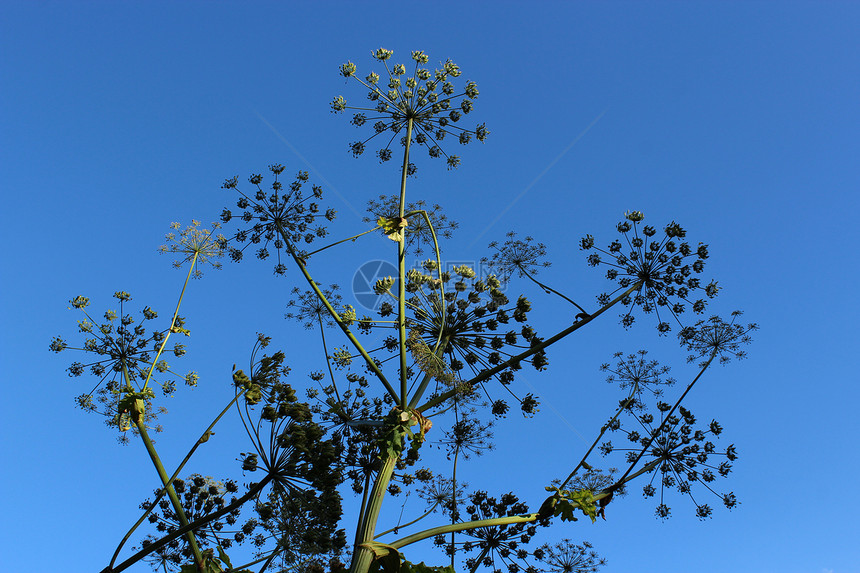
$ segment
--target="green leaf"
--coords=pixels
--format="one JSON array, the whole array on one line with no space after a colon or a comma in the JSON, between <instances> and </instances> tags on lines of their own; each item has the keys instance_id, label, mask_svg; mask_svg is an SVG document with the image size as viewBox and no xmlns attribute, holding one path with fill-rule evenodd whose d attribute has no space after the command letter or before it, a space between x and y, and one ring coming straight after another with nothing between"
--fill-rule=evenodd
<instances>
[{"instance_id":1,"label":"green leaf","mask_svg":"<svg viewBox=\"0 0 860 573\"><path fill-rule=\"evenodd\" d=\"M403 229L407 226L408 222L405 218L397 217L387 218L383 217L379 217L376 224L381 228L388 238L394 241L399 242L403 240Z\"/></svg>"},{"instance_id":2,"label":"green leaf","mask_svg":"<svg viewBox=\"0 0 860 573\"><path fill-rule=\"evenodd\" d=\"M401 556L397 549L389 545L380 542L370 541L360 545L369 549L374 553L375 558L370 567L369 571L375 573L379 572L388 573L401 573Z\"/></svg>"},{"instance_id":3,"label":"green leaf","mask_svg":"<svg viewBox=\"0 0 860 573\"><path fill-rule=\"evenodd\" d=\"M232 569L232 564L229 558L223 549L219 544L217 548L218 551L220 560L230 568Z\"/></svg>"}]
</instances>

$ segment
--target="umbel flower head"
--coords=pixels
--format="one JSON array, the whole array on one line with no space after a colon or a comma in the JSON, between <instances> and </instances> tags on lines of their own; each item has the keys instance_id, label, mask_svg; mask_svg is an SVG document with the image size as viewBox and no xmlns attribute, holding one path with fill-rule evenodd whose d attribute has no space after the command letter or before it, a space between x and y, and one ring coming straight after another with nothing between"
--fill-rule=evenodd
<instances>
[{"instance_id":1,"label":"umbel flower head","mask_svg":"<svg viewBox=\"0 0 860 573\"><path fill-rule=\"evenodd\" d=\"M528 236L523 239L516 239L516 232L508 232L506 241L500 246L496 241L490 242L489 247L495 251L491 257L484 257L481 262L498 274L501 280L506 281L513 275L520 277L537 273L540 268L547 268L551 266L551 262L541 259L546 256L546 246L542 243L536 243L532 237Z\"/></svg>"},{"instance_id":2,"label":"umbel flower head","mask_svg":"<svg viewBox=\"0 0 860 573\"><path fill-rule=\"evenodd\" d=\"M711 440L722 434L722 426L714 419L706 429L695 429L696 419L691 412L683 407L678 408L680 413L665 417L672 407L661 401L656 405L662 416L658 423L650 413L634 414L638 429L626 430L617 420L609 429L624 432L631 447L614 447L611 441L605 442L599 447L604 456L614 451L625 452L628 464L634 462L644 447L645 455L641 458L648 461L645 467L650 467L651 478L643 488L644 497L654 497L659 486L659 504L656 509L656 515L662 519L668 518L671 512L665 498L665 490L674 489L690 498L696 506L696 514L701 520L711 516L712 510L709 504L699 504L693 496L693 486L700 484L719 497L727 508L732 509L738 503L733 493L723 494L717 493L712 486L718 474L723 477L728 476L738 455L733 444L720 453ZM726 458L717 463L713 458Z\"/></svg>"},{"instance_id":3,"label":"umbel flower head","mask_svg":"<svg viewBox=\"0 0 860 573\"><path fill-rule=\"evenodd\" d=\"M76 402L82 410L103 414L106 419L106 424L123 432L133 427L129 412L121 410L120 405L126 396L137 391L134 384L146 379L152 370L151 383L160 385L164 395L172 395L176 390L178 380L184 380L186 385L196 386L199 377L194 371L184 376L173 373L165 359L160 357L153 366L153 362L169 330L154 330L147 336L145 324L157 318L157 313L148 306L141 311L142 317L139 324L135 325L135 318L126 311L126 304L132 299L128 293L120 291L113 294L119 302L119 311L109 310L104 313L102 322L94 318L86 311L90 301L87 297L79 296L70 301L71 307L83 311L85 318L78 322L78 330L85 337L82 347L69 346L65 339L58 336L51 341L50 350L57 353L67 350L83 351L93 358L85 362L74 361L67 370L71 377L81 377L87 370L99 379L91 391L77 397ZM144 422L148 427L157 417L157 411L150 406L154 395L150 390L141 399L145 401ZM163 350L178 358L186 353L184 344L177 343ZM174 332L187 334L182 317L177 317L173 327ZM120 442L127 443L124 433L120 438ZM154 426L155 431L160 431L160 426ZM156 376L164 381L158 382Z\"/></svg>"},{"instance_id":4,"label":"umbel flower head","mask_svg":"<svg viewBox=\"0 0 860 573\"><path fill-rule=\"evenodd\" d=\"M319 326L334 326L334 321L323 302L313 290L301 291L297 286L291 291L296 298L289 301L287 307L293 309L285 314L285 318L299 321L306 330ZM340 287L333 283L328 289L320 289L330 304L336 308L340 306L342 298L338 292Z\"/></svg>"},{"instance_id":5,"label":"umbel flower head","mask_svg":"<svg viewBox=\"0 0 860 573\"><path fill-rule=\"evenodd\" d=\"M600 567L606 565L606 560L599 557L592 545L586 541L581 544L574 544L570 539L564 539L559 543L552 545L546 544L534 551L534 556L547 565L546 573L596 573Z\"/></svg>"},{"instance_id":6,"label":"umbel flower head","mask_svg":"<svg viewBox=\"0 0 860 573\"><path fill-rule=\"evenodd\" d=\"M295 180L285 190L279 178L285 169L281 164L269 165L269 169L274 176L270 192L262 189L263 176L259 174L250 175L249 181L257 190L252 194L247 194L239 189L237 176L226 180L222 188L236 190L240 196L236 204L242 213L234 216L251 226L237 231L232 240L240 246L228 248L231 260L240 261L246 249L252 248L257 258L264 260L271 256L270 246L274 248L276 263L274 269L275 274L283 275L287 272L282 251L286 254L287 242L293 246L303 243L310 243L319 237L323 237L328 233L324 225L312 226L321 219L332 221L336 215L335 209L322 210L319 204L313 199L321 199L323 191L321 187L312 185L312 195L304 196L302 188L309 178L308 173L303 171L298 173ZM232 210L224 208L220 218L225 224L234 218Z\"/></svg>"},{"instance_id":7,"label":"umbel flower head","mask_svg":"<svg viewBox=\"0 0 860 573\"><path fill-rule=\"evenodd\" d=\"M173 253L179 256L173 263L174 268L179 268L185 263L190 262L194 265L193 278L200 278L202 274L201 267L206 264L210 264L214 269L221 269L221 264L217 259L224 255L227 245L227 239L219 232L216 236L215 231L220 228L220 223L213 223L211 229L200 229L201 222L193 219L192 224L182 229L178 222L171 223L170 227L179 233L172 232L165 234L166 244L159 247L159 251L163 253Z\"/></svg>"},{"instance_id":8,"label":"umbel flower head","mask_svg":"<svg viewBox=\"0 0 860 573\"><path fill-rule=\"evenodd\" d=\"M750 343L752 339L749 333L758 329L758 324L752 323L745 325L735 323L736 319L743 314L742 311L733 311L730 322L726 322L717 316L713 316L706 320L699 321L693 326L684 328L679 334L680 343L692 353L688 356L688 362L692 362L700 358L709 358L712 354L719 356L720 364L726 364L734 357L739 360L746 357L746 352L740 347Z\"/></svg>"},{"instance_id":9,"label":"umbel flower head","mask_svg":"<svg viewBox=\"0 0 860 573\"><path fill-rule=\"evenodd\" d=\"M587 256L589 266L608 265L606 277L617 283L618 287L612 292L598 295L598 303L603 306L610 302L614 294L628 289L634 285L640 285L629 295L625 296L621 302L629 309L621 315L623 327L628 328L634 323L633 309L638 306L645 314L655 313L658 321L658 331L663 335L671 330L669 316L681 325L679 316L685 312L688 306L697 314L704 312L706 300L694 297L696 292L703 291L708 299L717 295L719 289L714 281L704 286L696 275L702 273L708 254L708 246L700 242L696 248L683 240L687 232L674 221L664 228L662 238L656 240L657 230L647 224L640 229L639 224L645 217L640 211L625 213L625 220L617 224L617 229L624 241L615 240L605 250L595 246L594 238L589 234L580 241L580 249L594 251Z\"/></svg>"},{"instance_id":10,"label":"umbel flower head","mask_svg":"<svg viewBox=\"0 0 860 573\"><path fill-rule=\"evenodd\" d=\"M462 536L466 541L455 541L453 545L442 534L434 538L434 544L445 548L449 555L459 549L466 553L476 554L466 559L466 567L470 570L476 570L480 564L498 571L506 570L514 572L522 570L531 571L527 559L532 555L526 548L538 528L532 523L516 523L477 528L463 531ZM469 496L466 511L469 520L479 520L525 514L529 512L527 504L522 502L512 493L506 493L497 498L491 497L484 491L476 491Z\"/></svg>"},{"instance_id":11,"label":"umbel flower head","mask_svg":"<svg viewBox=\"0 0 860 573\"><path fill-rule=\"evenodd\" d=\"M341 66L340 73L347 78L352 78L367 89L368 107L349 106L343 96L336 97L331 104L332 111L338 113L348 110L355 110L351 123L359 128L370 122L374 133L368 138L350 143L350 150L356 157L364 153L367 145L375 137L382 144L376 154L381 163L392 159L391 143L398 139L405 147L407 126L412 123L412 142L425 147L432 158L445 157L449 170L460 165L460 156L446 153L440 145L447 135L456 138L460 144L466 145L474 138L483 143L489 132L483 122L472 129L461 127L459 122L464 115L469 114L479 93L475 83L468 80L463 88L456 88L451 80L459 77L462 71L449 59L433 72L425 66L430 59L423 51L413 51L411 57L414 63L410 65L412 75L408 75L406 64L389 64L393 51L379 48L372 55L384 68L384 77L372 71L363 80L357 73L357 66L350 61ZM414 166L410 166L409 171L414 172Z\"/></svg>"},{"instance_id":12,"label":"umbel flower head","mask_svg":"<svg viewBox=\"0 0 860 573\"><path fill-rule=\"evenodd\" d=\"M650 392L653 396L658 397L663 393L662 386L668 386L676 383L673 378L664 376L670 371L670 366L661 366L657 360L646 361L647 350L640 350L636 353L624 356L622 352L618 352L613 355L618 360L614 368L608 363L601 364L601 370L610 373L607 377L607 383L618 383L621 389L629 389L629 396L635 399L634 405L640 408L644 407L641 397L642 393L646 391Z\"/></svg>"},{"instance_id":13,"label":"umbel flower head","mask_svg":"<svg viewBox=\"0 0 860 573\"><path fill-rule=\"evenodd\" d=\"M453 383L464 397L477 390L463 382L472 376L462 374L469 370L473 375L501 364L542 341L526 322L532 304L524 297L520 297L513 304L500 289L501 283L493 274L483 279L466 265L452 267L453 272L440 272L435 260L424 261L422 270L414 269L407 273L407 327L411 332L407 345L415 358L432 356L437 343L444 343L444 363L416 360L416 364L423 373L431 373L439 383L435 392L447 391ZM522 368L520 363L512 363L510 367L498 373L497 378L519 403L524 414L530 416L537 412L538 402L530 393L520 399L509 386L514 380L514 371ZM540 351L525 360L540 372L546 368L548 361L545 351ZM390 290L395 283L391 281L379 281L377 294L391 297ZM493 414L503 417L509 408L502 399L493 403ZM395 313L393 305L384 301L379 308L380 317L385 318ZM393 352L397 349L396 341L392 336L383 348Z\"/></svg>"},{"instance_id":14,"label":"umbel flower head","mask_svg":"<svg viewBox=\"0 0 860 573\"><path fill-rule=\"evenodd\" d=\"M239 490L239 486L230 480L223 482L197 474L193 474L185 480L177 478L172 482L188 521L192 521L210 514L236 501L236 494ZM234 541L241 543L256 526L256 522L253 518L240 528L236 524L239 514L238 508L211 522L205 527L194 530L197 543L203 548L217 546L230 549ZM150 510L148 520L161 535L169 535L181 527L181 522L168 498L161 497L157 504L148 499L139 505L142 510ZM153 565L167 564L166 570L179 570L178 564L193 559L193 554L186 538L182 536L169 543L160 553L154 554L154 559L150 559ZM142 547L147 547L158 539L150 534L142 543ZM161 490L155 490L157 497Z\"/></svg>"}]
</instances>

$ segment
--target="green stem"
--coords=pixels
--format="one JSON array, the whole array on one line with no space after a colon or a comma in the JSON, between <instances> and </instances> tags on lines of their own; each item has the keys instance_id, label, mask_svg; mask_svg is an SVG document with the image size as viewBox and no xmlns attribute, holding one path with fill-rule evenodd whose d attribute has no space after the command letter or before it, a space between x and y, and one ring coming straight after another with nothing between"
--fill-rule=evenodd
<instances>
[{"instance_id":1,"label":"green stem","mask_svg":"<svg viewBox=\"0 0 860 573\"><path fill-rule=\"evenodd\" d=\"M142 415L135 422L142 439L163 484L167 490L167 494L170 500L181 526L187 526L189 522L181 505L179 498L174 489L155 449L148 435ZM202 571L203 558L195 537L193 531L189 530L186 535L197 565L198 569Z\"/></svg>"},{"instance_id":2,"label":"green stem","mask_svg":"<svg viewBox=\"0 0 860 573\"><path fill-rule=\"evenodd\" d=\"M437 237L431 221L428 214L425 210L417 210L404 215L410 218L413 214L420 213L423 217L430 230L434 245L434 252L436 257L437 273L439 275L440 301L440 317L439 334L434 349L434 353L441 342L443 334L445 329L447 316L447 301L445 297L445 283L441 280L442 276L442 267L441 256ZM414 408L414 405L409 406Z\"/></svg>"},{"instance_id":3,"label":"green stem","mask_svg":"<svg viewBox=\"0 0 860 573\"><path fill-rule=\"evenodd\" d=\"M370 480L371 474L368 472L365 479L362 495L362 499L356 529L354 542L354 546L358 546L362 528L365 512L367 508L367 502L370 484Z\"/></svg>"},{"instance_id":4,"label":"green stem","mask_svg":"<svg viewBox=\"0 0 860 573\"><path fill-rule=\"evenodd\" d=\"M184 526L188 521L180 501L152 442L146 428L144 412L128 412L136 426L147 451L166 490L180 524ZM189 531L187 537L194 556L198 569L202 571L203 561L202 555L196 541L193 531ZM132 388L127 367L123 360L122 370L127 388ZM118 414L122 417L122 411Z\"/></svg>"},{"instance_id":5,"label":"green stem","mask_svg":"<svg viewBox=\"0 0 860 573\"><path fill-rule=\"evenodd\" d=\"M401 409L405 411L407 407L408 392L407 381L406 333L405 276L405 256L406 230L404 227L401 239L397 242L398 262L398 320L400 371L400 397L399 401ZM402 167L399 212L399 217L403 219L405 212L405 198L411 140L413 125L413 117L408 117L407 124L406 142Z\"/></svg>"},{"instance_id":6,"label":"green stem","mask_svg":"<svg viewBox=\"0 0 860 573\"><path fill-rule=\"evenodd\" d=\"M555 343L589 323L630 294L641 287L641 282L636 282L629 288L596 312L584 318L550 338L530 348L524 352L490 369L482 371L465 384L473 385L486 380L509 367L513 363L518 362ZM423 412L451 398L457 394L457 389L452 389L429 401L418 409Z\"/></svg>"},{"instance_id":7,"label":"green stem","mask_svg":"<svg viewBox=\"0 0 860 573\"><path fill-rule=\"evenodd\" d=\"M368 502L358 541L355 546L353 556L352 564L349 570L350 573L367 573L375 553L369 548L362 545L367 542L373 541L375 536L375 528L387 487L391 479L398 456L390 455L385 460L374 483Z\"/></svg>"},{"instance_id":8,"label":"green stem","mask_svg":"<svg viewBox=\"0 0 860 573\"><path fill-rule=\"evenodd\" d=\"M408 405L410 409L414 408L423 395L433 376L428 371L419 385ZM448 338L446 337L438 343L437 348L434 353L437 358L441 358L447 345Z\"/></svg>"},{"instance_id":9,"label":"green stem","mask_svg":"<svg viewBox=\"0 0 860 573\"><path fill-rule=\"evenodd\" d=\"M459 445L456 447L452 475L452 510L451 512L452 524L454 524L457 517L457 481L456 477L457 473L457 466L459 450ZM451 531L451 568L455 569L455 532Z\"/></svg>"},{"instance_id":10,"label":"green stem","mask_svg":"<svg viewBox=\"0 0 860 573\"><path fill-rule=\"evenodd\" d=\"M537 520L537 513L530 514L501 517L450 524L425 530L392 542L388 545L398 549L416 542L429 538L448 533L494 526L521 523L533 522ZM594 499L599 499L600 493ZM601 497L606 497L607 494Z\"/></svg>"}]
</instances>

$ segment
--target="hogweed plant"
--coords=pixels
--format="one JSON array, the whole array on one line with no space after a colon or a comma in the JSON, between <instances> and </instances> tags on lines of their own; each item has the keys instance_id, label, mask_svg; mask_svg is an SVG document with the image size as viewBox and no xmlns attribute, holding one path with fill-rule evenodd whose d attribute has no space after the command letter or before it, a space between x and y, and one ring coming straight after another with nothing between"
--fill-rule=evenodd
<instances>
[{"instance_id":1,"label":"hogweed plant","mask_svg":"<svg viewBox=\"0 0 860 573\"><path fill-rule=\"evenodd\" d=\"M681 403L713 363L742 357L756 324L740 325L737 312L728 320L700 317L720 288L702 277L709 252L706 244L687 241L685 229L675 222L659 227L644 223L644 213L630 210L615 229L619 236L603 247L589 234L579 242L589 266L604 266L611 287L588 303L579 291L575 300L535 276L549 265L545 244L510 233L503 243L492 242L484 266L497 274L482 276L468 265L445 265L440 244L456 227L435 203L407 199L407 180L414 173L413 148L419 146L453 170L462 160L446 146L487 140L485 123L465 123L479 94L476 83L460 80L461 69L449 59L431 71L427 54L412 51L409 64L393 63L391 50L374 51L375 69L361 74L352 62L341 65L340 74L365 89L365 104L338 96L330 105L334 113L352 112L351 124L372 131L348 147L358 157L373 143L379 162L400 158L399 189L370 200L365 231L325 243L336 212L323 204L323 190L302 170L290 182L279 163L243 182L232 176L223 185L235 207L225 208L211 229L174 224L161 251L176 256L174 266L188 269L173 314L165 317L146 305L135 315L128 292L115 292L119 307L98 314L83 295L71 299L71 308L83 314L78 323L79 344L56 336L49 345L52 352L83 352L68 368L69 376L95 378L75 400L82 410L100 414L124 444L140 438L159 478L157 489L139 505L143 513L123 537L103 571L118 573L143 560L158 571L334 573L464 571L595 572L605 563L588 542L574 543L565 524L562 542L549 538L548 526L582 517L607 519L607 506L636 480L645 498L656 498L656 516L667 519L674 495L689 498L699 519L711 516L710 495L732 509L739 501L720 487L737 457L735 445L716 445L724 429L715 419L704 425ZM617 354L601 368L619 389L618 403L569 474L525 492L490 492L462 481L460 466L494 448L492 428L516 411L530 418L539 413L539 400L519 383L522 369L546 371L552 347L612 312L619 313L622 327L631 328L637 315L654 316L660 336L674 330L698 370L678 396L669 396L676 380L644 351ZM284 292L285 317L320 335L320 363L303 384L288 383L290 355L267 351L272 339L260 333L253 346L248 370L234 368L230 378L235 395L200 433L185 457L168 471L151 439L162 395L172 395L181 385L204 387L196 373L176 374L171 364L185 353L186 319L179 314L191 278L200 278L204 264L219 268L221 258L242 261L247 253L270 262L277 280L294 279ZM372 314L359 314L335 285L325 287L315 278L330 249L358 240L391 249L392 272L372 284ZM212 446L215 425L233 410L248 436L248 445L236 458L246 481L193 474L179 477L197 448ZM561 300L561 328L542 337L529 322L534 304L524 296L510 296L513 281L525 278ZM441 550L438 566L408 561L413 546L422 542ZM347 524L341 500L344 495L355 497L355 522ZM383 514L398 525L383 532L379 526ZM409 268L405 254L429 256ZM430 456L427 442L433 442L445 456ZM537 509L528 507L525 497L544 499ZM599 453L613 461L603 470ZM249 557L236 565L229 555Z\"/></svg>"}]
</instances>

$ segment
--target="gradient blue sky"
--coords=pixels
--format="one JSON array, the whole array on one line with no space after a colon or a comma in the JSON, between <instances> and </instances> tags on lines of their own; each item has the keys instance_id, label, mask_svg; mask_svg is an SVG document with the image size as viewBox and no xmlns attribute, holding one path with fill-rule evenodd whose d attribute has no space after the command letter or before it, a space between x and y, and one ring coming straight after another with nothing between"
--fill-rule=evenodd
<instances>
[{"instance_id":1,"label":"gradient blue sky","mask_svg":"<svg viewBox=\"0 0 860 573\"><path fill-rule=\"evenodd\" d=\"M700 419L718 418L741 455L723 489L735 491L742 504L731 513L717 506L713 519L699 523L688 500L674 498L672 519L662 524L637 491L609 507L607 522L559 524L551 531L555 538L588 539L609 562L604 572L709 572L857 573L858 455L858 267L849 248L856 241L860 144L860 4L845 2L528 2L342 2L29 2L0 3L0 178L3 196L0 344L5 393L0 405L3 458L0 545L4 570L100 570L157 480L140 444L120 447L98 419L75 410L72 400L90 381L68 378L63 370L74 357L47 352L52 335L73 336L76 319L65 301L84 293L98 310L109 307L115 289L168 313L183 279L156 250L170 221L215 220L231 198L219 187L226 177L263 171L270 162L309 172L341 215L332 228L336 238L364 230L359 218L368 199L397 190L397 170L348 155L347 143L358 137L346 118L328 113L334 95L364 97L336 73L346 59L369 71L371 50L383 46L405 59L410 49L426 50L432 62L452 57L481 90L474 114L492 130L489 141L462 149L463 166L454 174L422 157L409 195L440 203L462 225L446 253L462 261L487 255L486 243L513 229L547 243L554 266L541 274L549 284L589 300L604 287L600 272L587 267L575 241L587 232L606 244L625 209L641 209L655 226L674 219L686 226L690 240L710 243L708 274L725 287L711 310L725 313L738 308L761 326L747 361L713 369L688 402ZM550 371L525 377L545 403L536 421L510 417L496 429L498 449L464 470L471 485L498 493L512 489L536 507L549 480L566 474L619 398L597 367L615 352L649 348L683 383L692 374L673 338L658 339L649 323L625 333L610 315L579 340L570 339L549 353ZM169 466L231 394L229 368L246 362L256 331L264 331L287 351L296 385L315 367L315 339L282 318L294 279L275 280L268 265L249 260L193 282L184 308L193 334L180 368L200 371L201 387L173 398L159 445ZM237 451L226 425L188 470L219 476L235 473ZM352 247L336 257L319 280L347 285L366 253ZM544 332L568 324L552 315L552 300L524 284ZM442 554L426 548L408 556L443 562Z\"/></svg>"}]
</instances>

